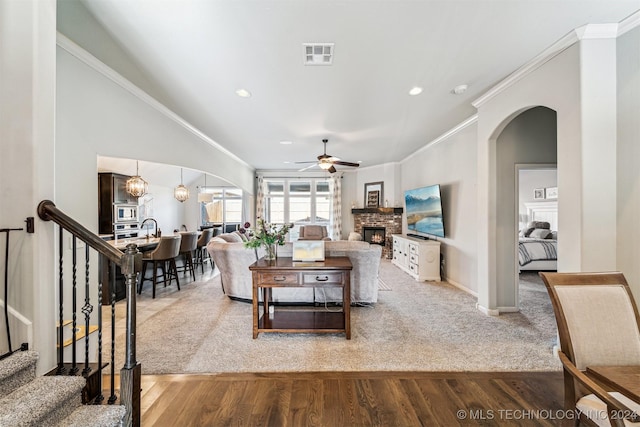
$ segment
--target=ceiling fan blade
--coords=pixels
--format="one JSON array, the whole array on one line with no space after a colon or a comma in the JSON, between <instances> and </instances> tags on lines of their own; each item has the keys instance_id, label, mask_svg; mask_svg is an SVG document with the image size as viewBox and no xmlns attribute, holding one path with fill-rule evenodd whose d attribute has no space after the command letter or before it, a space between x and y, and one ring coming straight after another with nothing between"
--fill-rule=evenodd
<instances>
[{"instance_id":1,"label":"ceiling fan blade","mask_svg":"<svg viewBox=\"0 0 640 427\"><path fill-rule=\"evenodd\" d=\"M317 161L315 160L311 161L297 161L292 163L296 164L300 164L313 163L317 163Z\"/></svg>"},{"instance_id":2,"label":"ceiling fan blade","mask_svg":"<svg viewBox=\"0 0 640 427\"><path fill-rule=\"evenodd\" d=\"M315 163L311 165L304 168L298 170L298 172L304 171L312 168L316 166L317 166L317 162L313 162Z\"/></svg>"},{"instance_id":3,"label":"ceiling fan blade","mask_svg":"<svg viewBox=\"0 0 640 427\"><path fill-rule=\"evenodd\" d=\"M340 165L354 167L359 167L360 164L359 163L355 163L342 161L332 161L331 163L335 165Z\"/></svg>"},{"instance_id":4,"label":"ceiling fan blade","mask_svg":"<svg viewBox=\"0 0 640 427\"><path fill-rule=\"evenodd\" d=\"M335 173L337 171L335 167L332 165L327 171L330 173Z\"/></svg>"}]
</instances>

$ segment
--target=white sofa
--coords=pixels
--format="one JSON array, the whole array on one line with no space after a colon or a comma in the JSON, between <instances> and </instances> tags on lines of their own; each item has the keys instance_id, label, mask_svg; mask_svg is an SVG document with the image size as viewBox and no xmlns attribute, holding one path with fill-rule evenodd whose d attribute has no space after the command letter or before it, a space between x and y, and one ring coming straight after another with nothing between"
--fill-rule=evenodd
<instances>
[{"instance_id":1,"label":"white sofa","mask_svg":"<svg viewBox=\"0 0 640 427\"><path fill-rule=\"evenodd\" d=\"M252 276L248 267L264 254L262 247L257 250L244 247L241 235L235 232L214 236L207 245L207 250L221 274L223 290L230 298L248 301L252 301ZM350 283L351 284L351 303L376 303L378 296L378 273L382 249L380 245L374 245L361 241L325 241L325 256L348 256L353 266ZM340 289L287 288L279 288L273 290L273 298L275 302L299 303L311 303L338 302L342 300ZM278 256L292 256L292 244L286 242L284 246L278 246Z\"/></svg>"}]
</instances>

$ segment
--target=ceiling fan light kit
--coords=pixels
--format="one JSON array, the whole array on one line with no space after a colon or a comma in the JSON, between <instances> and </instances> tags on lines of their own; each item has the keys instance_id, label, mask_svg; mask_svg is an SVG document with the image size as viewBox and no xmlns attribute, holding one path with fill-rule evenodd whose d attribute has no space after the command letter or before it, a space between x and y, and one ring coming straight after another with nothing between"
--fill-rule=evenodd
<instances>
[{"instance_id":1,"label":"ceiling fan light kit","mask_svg":"<svg viewBox=\"0 0 640 427\"><path fill-rule=\"evenodd\" d=\"M342 161L337 157L335 157L326 153L326 144L328 143L328 139L323 139L324 148L324 152L317 157L317 161L312 161L294 162L297 163L314 163L298 171L303 171L311 168L316 166L331 173L335 173L337 170L334 165L339 165L353 167L359 167L359 163L350 162Z\"/></svg>"}]
</instances>

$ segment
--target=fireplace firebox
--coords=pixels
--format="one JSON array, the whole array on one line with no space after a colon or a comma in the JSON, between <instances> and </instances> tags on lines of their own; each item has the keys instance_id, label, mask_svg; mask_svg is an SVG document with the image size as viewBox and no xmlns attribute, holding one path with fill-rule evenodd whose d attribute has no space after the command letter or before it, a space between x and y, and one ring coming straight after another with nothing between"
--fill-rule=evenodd
<instances>
[{"instance_id":1,"label":"fireplace firebox","mask_svg":"<svg viewBox=\"0 0 640 427\"><path fill-rule=\"evenodd\" d=\"M372 244L377 244L385 247L386 236L385 235L385 227L373 227L363 226L363 240Z\"/></svg>"}]
</instances>

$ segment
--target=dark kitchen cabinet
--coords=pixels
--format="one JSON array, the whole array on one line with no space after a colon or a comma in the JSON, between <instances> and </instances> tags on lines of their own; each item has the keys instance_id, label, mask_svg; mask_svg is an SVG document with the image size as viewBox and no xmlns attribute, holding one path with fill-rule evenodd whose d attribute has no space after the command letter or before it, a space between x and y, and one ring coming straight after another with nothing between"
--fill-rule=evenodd
<instances>
[{"instance_id":1,"label":"dark kitchen cabinet","mask_svg":"<svg viewBox=\"0 0 640 427\"><path fill-rule=\"evenodd\" d=\"M98 191L99 193L98 205L99 219L99 234L113 234L114 212L114 204L132 204L137 205L137 198L126 192L126 181L131 177L114 173L99 173Z\"/></svg>"}]
</instances>

